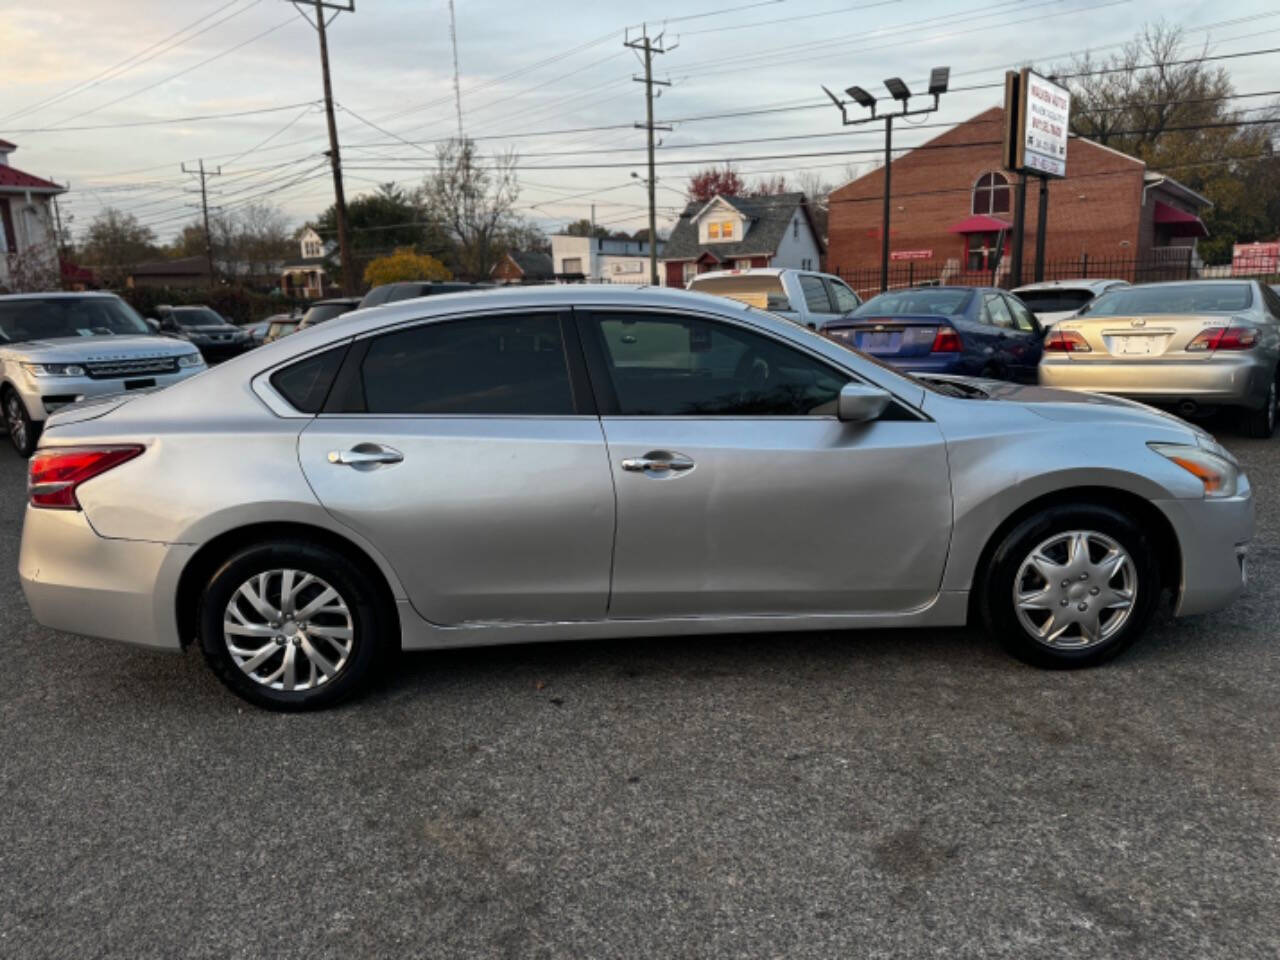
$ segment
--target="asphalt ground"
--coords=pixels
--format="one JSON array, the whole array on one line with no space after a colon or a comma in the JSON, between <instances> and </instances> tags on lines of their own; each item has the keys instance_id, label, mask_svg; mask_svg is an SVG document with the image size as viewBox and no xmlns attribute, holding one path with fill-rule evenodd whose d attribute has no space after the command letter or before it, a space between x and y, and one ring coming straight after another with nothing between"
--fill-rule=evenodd
<instances>
[{"instance_id":1,"label":"asphalt ground","mask_svg":"<svg viewBox=\"0 0 1280 960\"><path fill-rule=\"evenodd\" d=\"M1175 621L1163 615L1138 647L1104 669L1045 673L1013 661L975 631L912 631L571 643L404 656L388 681L362 700L323 714L282 717L245 706L220 686L194 651L178 657L50 632L31 621L15 574L25 466L7 447L0 456L0 958L745 957L1263 958L1280 956L1280 549L1280 442L1224 436L1249 469L1259 500L1250 592L1224 613Z\"/></svg>"}]
</instances>

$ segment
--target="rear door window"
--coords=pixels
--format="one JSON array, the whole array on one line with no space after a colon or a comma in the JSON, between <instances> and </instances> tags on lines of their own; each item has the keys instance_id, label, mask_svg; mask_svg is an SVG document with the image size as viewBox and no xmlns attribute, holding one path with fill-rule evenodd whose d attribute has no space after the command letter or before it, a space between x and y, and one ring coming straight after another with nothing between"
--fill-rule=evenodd
<instances>
[{"instance_id":1,"label":"rear door window","mask_svg":"<svg viewBox=\"0 0 1280 960\"><path fill-rule=\"evenodd\" d=\"M488 316L429 323L376 337L371 343L361 365L365 412L379 414L464 414L498 416L569 415L576 413L560 320L554 312Z\"/></svg>"}]
</instances>

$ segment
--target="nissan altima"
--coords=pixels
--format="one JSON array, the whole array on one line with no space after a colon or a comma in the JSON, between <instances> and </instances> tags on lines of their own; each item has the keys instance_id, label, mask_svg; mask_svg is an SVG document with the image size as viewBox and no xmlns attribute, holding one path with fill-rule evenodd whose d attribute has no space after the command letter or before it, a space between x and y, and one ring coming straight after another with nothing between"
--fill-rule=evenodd
<instances>
[{"instance_id":1,"label":"nissan altima","mask_svg":"<svg viewBox=\"0 0 1280 960\"><path fill-rule=\"evenodd\" d=\"M37 620L56 629L174 651L197 644L215 674L238 695L267 708L298 709L329 705L366 686L395 651L560 639L980 623L1016 657L1046 667L1100 664L1135 641L1165 592L1179 615L1219 610L1242 590L1254 520L1251 484L1230 453L1193 425L1126 400L957 377L914 378L752 306L685 291L565 286L439 296L354 312L263 347L158 393L107 399L55 413L31 464L20 564L21 583Z\"/></svg>"}]
</instances>

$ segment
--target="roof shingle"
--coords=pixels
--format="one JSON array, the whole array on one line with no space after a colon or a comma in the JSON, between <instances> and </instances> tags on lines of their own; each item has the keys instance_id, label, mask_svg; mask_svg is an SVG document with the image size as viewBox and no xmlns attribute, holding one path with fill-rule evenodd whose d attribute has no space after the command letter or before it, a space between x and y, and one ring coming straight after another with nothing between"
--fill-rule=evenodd
<instances>
[{"instance_id":1,"label":"roof shingle","mask_svg":"<svg viewBox=\"0 0 1280 960\"><path fill-rule=\"evenodd\" d=\"M721 197L751 221L742 240L735 243L718 242L704 245L698 243L698 230L693 218L708 202L692 202L687 205L671 234L662 255L663 260L693 260L708 251L721 260L756 255L771 255L775 254L796 209L801 206L805 198L801 192L752 197L736 196Z\"/></svg>"}]
</instances>

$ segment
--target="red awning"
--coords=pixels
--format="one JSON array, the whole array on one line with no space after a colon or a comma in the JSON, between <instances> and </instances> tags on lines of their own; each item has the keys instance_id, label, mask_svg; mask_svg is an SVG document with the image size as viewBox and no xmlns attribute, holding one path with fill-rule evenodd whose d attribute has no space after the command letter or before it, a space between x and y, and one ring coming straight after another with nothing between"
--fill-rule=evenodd
<instances>
[{"instance_id":1,"label":"red awning","mask_svg":"<svg viewBox=\"0 0 1280 960\"><path fill-rule=\"evenodd\" d=\"M948 231L959 234L982 233L991 233L1012 229L1012 224L997 218L985 215L973 215L950 227Z\"/></svg>"},{"instance_id":2,"label":"red awning","mask_svg":"<svg viewBox=\"0 0 1280 960\"><path fill-rule=\"evenodd\" d=\"M1194 214L1184 211L1156 199L1154 211L1154 223L1169 228L1169 235L1176 237L1209 237L1209 232L1199 217Z\"/></svg>"}]
</instances>

